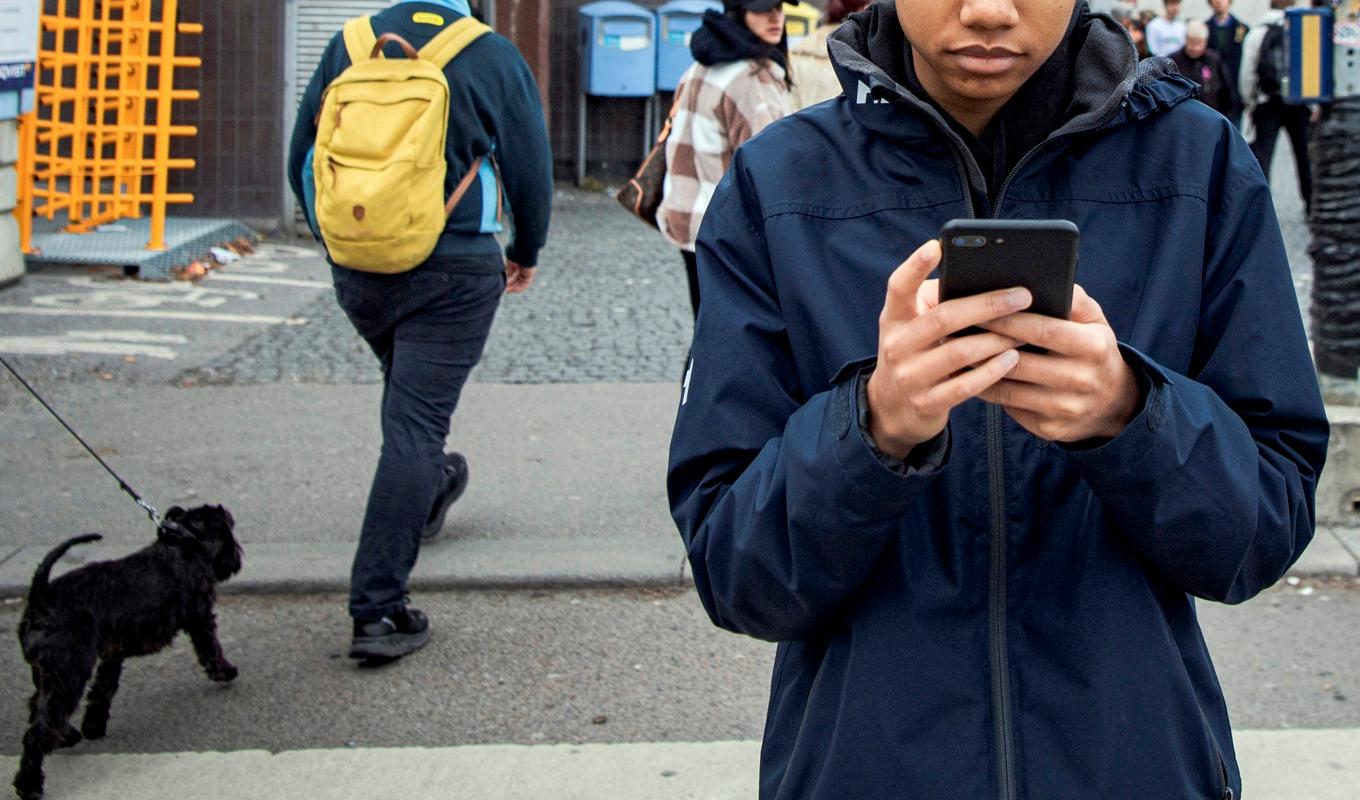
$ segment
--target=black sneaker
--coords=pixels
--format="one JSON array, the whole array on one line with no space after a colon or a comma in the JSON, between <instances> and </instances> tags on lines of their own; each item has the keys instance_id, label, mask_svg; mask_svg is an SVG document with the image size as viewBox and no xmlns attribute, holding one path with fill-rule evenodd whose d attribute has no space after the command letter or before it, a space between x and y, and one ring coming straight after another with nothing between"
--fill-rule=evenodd
<instances>
[{"instance_id":1,"label":"black sneaker","mask_svg":"<svg viewBox=\"0 0 1360 800\"><path fill-rule=\"evenodd\" d=\"M407 606L392 614L375 621L354 620L353 637L348 657L372 661L391 661L421 649L430 639L430 628L428 618L419 610Z\"/></svg>"},{"instance_id":2,"label":"black sneaker","mask_svg":"<svg viewBox=\"0 0 1360 800\"><path fill-rule=\"evenodd\" d=\"M445 454L445 464L437 494L426 525L422 533L422 541L429 541L438 537L442 530L448 510L452 504L458 500L466 489L469 479L469 471L467 461L461 454L455 452Z\"/></svg>"}]
</instances>

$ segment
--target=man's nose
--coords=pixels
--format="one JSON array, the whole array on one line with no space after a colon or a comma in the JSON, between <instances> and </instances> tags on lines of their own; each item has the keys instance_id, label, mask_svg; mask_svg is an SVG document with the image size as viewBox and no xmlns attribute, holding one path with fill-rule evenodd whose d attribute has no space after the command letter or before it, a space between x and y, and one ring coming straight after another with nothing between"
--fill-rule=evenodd
<instances>
[{"instance_id":1,"label":"man's nose","mask_svg":"<svg viewBox=\"0 0 1360 800\"><path fill-rule=\"evenodd\" d=\"M1019 21L1018 11L1013 0L964 0L960 10L960 21L965 27L991 30L996 29L1014 27Z\"/></svg>"}]
</instances>

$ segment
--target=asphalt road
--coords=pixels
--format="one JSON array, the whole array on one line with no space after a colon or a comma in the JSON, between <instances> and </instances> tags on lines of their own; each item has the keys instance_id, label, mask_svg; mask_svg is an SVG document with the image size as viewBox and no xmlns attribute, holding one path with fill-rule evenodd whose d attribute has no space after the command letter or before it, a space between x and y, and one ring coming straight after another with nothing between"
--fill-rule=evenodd
<instances>
[{"instance_id":1,"label":"asphalt road","mask_svg":"<svg viewBox=\"0 0 1360 800\"><path fill-rule=\"evenodd\" d=\"M693 592L598 592L452 593L417 597L437 628L428 649L388 667L364 670L344 656L349 627L341 597L226 597L218 608L224 650L242 671L236 684L221 689L203 678L185 641L168 652L128 662L106 740L81 745L78 752L162 752L260 749L272 751L336 747L435 746L487 743L697 742L759 739L774 647L713 628ZM1238 608L1201 604L1201 617L1237 728L1360 728L1360 582L1282 586ZM0 755L17 753L30 685L16 647L1 647L0 663ZM0 607L0 629L12 634L22 606L13 602Z\"/></svg>"}]
</instances>

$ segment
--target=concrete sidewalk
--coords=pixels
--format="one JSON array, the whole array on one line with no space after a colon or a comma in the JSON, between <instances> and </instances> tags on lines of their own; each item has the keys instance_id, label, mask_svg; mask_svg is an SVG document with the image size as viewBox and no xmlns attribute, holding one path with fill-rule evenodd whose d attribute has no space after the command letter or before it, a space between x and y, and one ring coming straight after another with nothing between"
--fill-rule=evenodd
<instances>
[{"instance_id":1,"label":"concrete sidewalk","mask_svg":"<svg viewBox=\"0 0 1360 800\"><path fill-rule=\"evenodd\" d=\"M586 384L520 385L468 384L449 443L470 457L472 487L451 513L444 537L424 548L412 582L415 589L687 585L682 546L667 511L663 474L678 388L670 384ZM344 591L379 442L376 414L380 386L290 385L192 388L58 384L49 397L106 460L156 507L222 502L233 511L246 552L246 567L224 590L255 592ZM8 422L0 431L0 506L8 510L0 534L0 597L24 594L40 557L58 542L86 531L102 532L105 542L72 550L65 563L117 557L151 540L151 528L144 515L67 433L12 382L0 383L0 410ZM1358 575L1359 536L1354 528L1323 526L1292 574L1304 576Z\"/></svg>"},{"instance_id":2,"label":"concrete sidewalk","mask_svg":"<svg viewBox=\"0 0 1360 800\"><path fill-rule=\"evenodd\" d=\"M262 797L303 797L313 800L480 798L488 800L590 800L620 798L733 800L757 796L758 742L715 742L711 743L644 743L529 746L499 745L431 749L419 748L290 751L273 754L262 751L136 755L53 755L46 765L48 796L75 800L135 797L144 800L200 798L253 800ZM1239 731L1234 734L1246 797L1276 800L1354 800L1360 781L1360 729ZM0 771L10 775L17 766L17 758L0 758Z\"/></svg>"},{"instance_id":3,"label":"concrete sidewalk","mask_svg":"<svg viewBox=\"0 0 1360 800\"><path fill-rule=\"evenodd\" d=\"M472 485L450 514L443 538L424 547L413 584L418 588L605 585L684 585L682 545L667 512L663 476L678 388L668 384L518 385L468 384L449 445L468 454ZM189 389L149 386L84 386L56 386L49 398L123 477L162 511L173 504L222 503L233 511L246 554L245 569L224 589L252 591L344 590L380 442L377 420L380 386L288 385ZM10 383L0 385L0 410L8 422L0 431L0 506L7 510L0 532L0 595L24 593L37 563L54 544L85 531L102 532L105 542L72 550L68 564L125 554L151 540L152 530L145 516L76 442L31 399Z\"/></svg>"}]
</instances>

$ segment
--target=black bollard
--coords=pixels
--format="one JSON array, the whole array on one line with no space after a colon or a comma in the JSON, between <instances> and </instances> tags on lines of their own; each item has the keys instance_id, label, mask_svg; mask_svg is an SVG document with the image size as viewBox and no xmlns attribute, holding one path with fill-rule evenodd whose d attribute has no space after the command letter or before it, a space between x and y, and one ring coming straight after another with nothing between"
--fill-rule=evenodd
<instances>
[{"instance_id":1,"label":"black bollard","mask_svg":"<svg viewBox=\"0 0 1360 800\"><path fill-rule=\"evenodd\" d=\"M1321 374L1353 381L1360 377L1360 96L1336 99L1326 109L1310 145L1314 178L1312 209L1309 221L1312 240L1307 250L1313 262L1311 325L1316 365Z\"/></svg>"}]
</instances>

